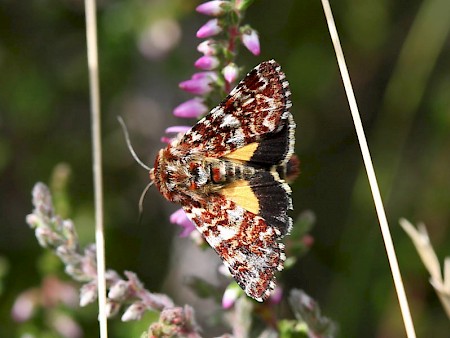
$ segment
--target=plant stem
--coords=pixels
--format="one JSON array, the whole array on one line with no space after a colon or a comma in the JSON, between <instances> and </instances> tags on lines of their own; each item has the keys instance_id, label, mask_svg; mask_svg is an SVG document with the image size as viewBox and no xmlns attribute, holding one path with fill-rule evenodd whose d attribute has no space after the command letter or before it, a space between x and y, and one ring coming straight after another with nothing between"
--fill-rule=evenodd
<instances>
[{"instance_id":1,"label":"plant stem","mask_svg":"<svg viewBox=\"0 0 450 338\"><path fill-rule=\"evenodd\" d=\"M416 336L402 280L390 231L376 177L368 146L357 105L343 53L334 21L330 5L328 0L322 0L322 3L331 37L335 50L339 67L343 81L355 127L365 166L374 201L385 246L400 306L408 338L415 338Z\"/></svg>"},{"instance_id":2,"label":"plant stem","mask_svg":"<svg viewBox=\"0 0 450 338\"><path fill-rule=\"evenodd\" d=\"M101 130L100 121L100 100L97 43L96 14L96 0L85 0L86 23L87 51L89 74L91 105L92 140L94 192L95 198L95 229L96 247L97 269L97 280L99 315L100 335L101 338L107 338L106 294L105 270L104 237L103 225L104 221L103 212L103 193L102 170Z\"/></svg>"}]
</instances>

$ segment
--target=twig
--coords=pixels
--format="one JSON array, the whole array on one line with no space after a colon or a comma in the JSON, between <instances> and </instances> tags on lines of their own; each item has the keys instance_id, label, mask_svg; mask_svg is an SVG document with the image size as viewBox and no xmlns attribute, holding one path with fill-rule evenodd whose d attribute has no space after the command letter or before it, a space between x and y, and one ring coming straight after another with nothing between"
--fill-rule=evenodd
<instances>
[{"instance_id":1,"label":"twig","mask_svg":"<svg viewBox=\"0 0 450 338\"><path fill-rule=\"evenodd\" d=\"M100 332L100 337L107 338L106 292L105 271L105 248L103 226L103 194L102 171L101 133L100 120L100 100L99 87L98 64L97 36L96 21L96 4L95 0L85 0L86 21L87 51L89 74L91 105L92 138L93 144L93 174L94 184L96 225L95 229L97 265L99 318Z\"/></svg>"},{"instance_id":2,"label":"twig","mask_svg":"<svg viewBox=\"0 0 450 338\"><path fill-rule=\"evenodd\" d=\"M364 131L358 109L347 68L334 21L330 5L328 0L321 0L324 10L330 34L335 50L339 67L343 81L355 127L364 162L375 205L383 238L385 245L390 266L406 330L408 338L415 338L416 336L400 272L391 235L376 177Z\"/></svg>"}]
</instances>

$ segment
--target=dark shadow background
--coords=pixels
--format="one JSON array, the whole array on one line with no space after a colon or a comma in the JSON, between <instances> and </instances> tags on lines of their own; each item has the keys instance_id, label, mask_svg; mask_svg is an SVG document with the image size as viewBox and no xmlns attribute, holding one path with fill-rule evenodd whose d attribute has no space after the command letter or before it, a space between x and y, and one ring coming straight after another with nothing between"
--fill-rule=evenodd
<instances>
[{"instance_id":1,"label":"dark shadow background","mask_svg":"<svg viewBox=\"0 0 450 338\"><path fill-rule=\"evenodd\" d=\"M296 152L301 160L301 175L293 186L295 215L306 209L313 210L318 221L312 232L315 242L310 252L291 270L281 275L286 288L302 288L319 302L324 313L339 324L341 337L405 337L390 273L353 125L320 1L276 1L260 0L250 7L246 19L260 34L262 54L255 58L243 49L237 62L248 70L261 61L274 58L282 65L291 85L294 116L298 125ZM428 281L428 275L409 239L397 224L400 217L425 223L440 261L449 255L450 241L450 46L448 36L450 25L450 7L447 1L394 1L346 0L332 3L337 24L377 173L418 337L445 337L450 329L449 322ZM48 271L64 279L63 267L41 249L24 219L31 210L30 193L35 182L44 181L58 193L56 201L60 214L74 220L83 245L94 241L93 199L88 80L86 62L83 0L1 0L0 6L0 258L7 269L0 280L0 337L19 337L25 329L36 330L47 320L42 310L32 322L18 324L11 320L11 307L20 292L40 285ZM197 1L104 1L100 2L98 17L102 105L107 265L117 271L130 270L136 272L149 290L160 291L169 269L173 239L180 230L167 220L174 208L153 189L147 195L143 224L137 225L137 202L149 175L131 159L116 119L117 114L123 116L128 125L136 152L149 164L162 146L160 139L166 126L187 123L170 115L173 107L191 97L178 89L178 82L187 79L195 71L193 63L199 56L195 32L206 20L194 11ZM86 337L97 336L95 307L70 311L83 327ZM157 48L151 34L173 41L165 52ZM119 336L125 331L115 322L110 336ZM164 34L151 32L166 19Z\"/></svg>"}]
</instances>

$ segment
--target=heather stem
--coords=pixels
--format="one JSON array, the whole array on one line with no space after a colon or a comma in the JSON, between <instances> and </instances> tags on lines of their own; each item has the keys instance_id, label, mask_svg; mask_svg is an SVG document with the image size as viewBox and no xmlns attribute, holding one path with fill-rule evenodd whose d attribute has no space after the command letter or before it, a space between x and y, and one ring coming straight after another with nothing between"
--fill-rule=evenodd
<instances>
[{"instance_id":1,"label":"heather stem","mask_svg":"<svg viewBox=\"0 0 450 338\"><path fill-rule=\"evenodd\" d=\"M238 36L239 32L239 23L238 25L234 25L230 27L229 31L228 48L229 56L227 59L227 55L225 56L227 60L226 59L226 63L232 62L234 60L235 56L236 40ZM230 92L232 88L232 83L227 82L226 80L224 86L225 92L225 93L229 93Z\"/></svg>"}]
</instances>

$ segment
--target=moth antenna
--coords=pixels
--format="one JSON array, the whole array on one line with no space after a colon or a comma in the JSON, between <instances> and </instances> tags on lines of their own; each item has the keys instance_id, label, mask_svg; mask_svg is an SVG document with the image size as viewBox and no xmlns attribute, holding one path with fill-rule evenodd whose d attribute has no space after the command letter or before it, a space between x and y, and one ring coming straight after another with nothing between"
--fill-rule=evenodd
<instances>
[{"instance_id":1,"label":"moth antenna","mask_svg":"<svg viewBox=\"0 0 450 338\"><path fill-rule=\"evenodd\" d=\"M126 141L128 148L133 157L136 162L149 171L151 171L151 168L149 167L141 161L135 152L131 144L130 138L125 124L123 120L119 115L117 118L122 128ZM148 186L145 191L145 192L148 190L149 186Z\"/></svg>"},{"instance_id":2,"label":"moth antenna","mask_svg":"<svg viewBox=\"0 0 450 338\"><path fill-rule=\"evenodd\" d=\"M139 219L138 223L140 223L142 218L143 212L143 201L145 197L145 196L149 189L153 184L155 182L151 181L150 182L144 189L139 200Z\"/></svg>"}]
</instances>

